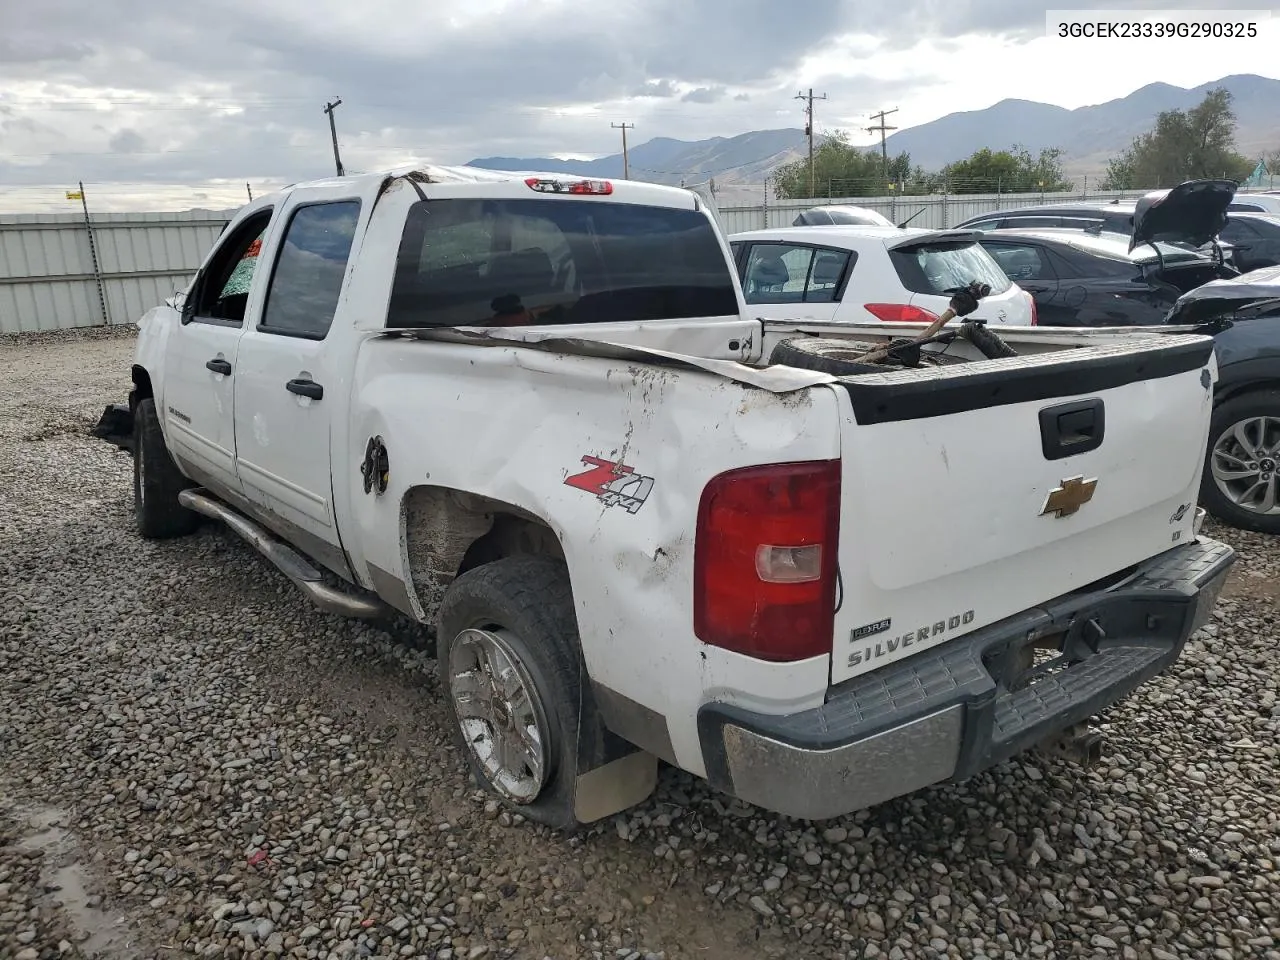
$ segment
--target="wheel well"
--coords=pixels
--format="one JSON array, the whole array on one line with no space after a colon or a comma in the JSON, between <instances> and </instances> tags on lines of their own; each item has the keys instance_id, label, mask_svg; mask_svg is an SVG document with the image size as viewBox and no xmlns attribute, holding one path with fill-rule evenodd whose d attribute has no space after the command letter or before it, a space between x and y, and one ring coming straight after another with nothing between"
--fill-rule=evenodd
<instances>
[{"instance_id":1,"label":"wheel well","mask_svg":"<svg viewBox=\"0 0 1280 960\"><path fill-rule=\"evenodd\" d=\"M524 554L550 556L564 561L563 549L555 532L540 518L516 507L491 498L443 487L419 486L407 491L402 504L403 549L418 602L428 619L432 619L449 585L464 572L505 557Z\"/></svg>"},{"instance_id":2,"label":"wheel well","mask_svg":"<svg viewBox=\"0 0 1280 960\"><path fill-rule=\"evenodd\" d=\"M155 397L150 376L146 369L136 364L131 367L131 376L134 387L130 395L130 409L136 409L137 405L141 400Z\"/></svg>"},{"instance_id":3,"label":"wheel well","mask_svg":"<svg viewBox=\"0 0 1280 960\"><path fill-rule=\"evenodd\" d=\"M1228 401L1247 395L1267 391L1280 390L1280 379L1274 379L1267 378L1238 383L1225 390L1219 388L1214 399L1214 406L1216 407Z\"/></svg>"}]
</instances>

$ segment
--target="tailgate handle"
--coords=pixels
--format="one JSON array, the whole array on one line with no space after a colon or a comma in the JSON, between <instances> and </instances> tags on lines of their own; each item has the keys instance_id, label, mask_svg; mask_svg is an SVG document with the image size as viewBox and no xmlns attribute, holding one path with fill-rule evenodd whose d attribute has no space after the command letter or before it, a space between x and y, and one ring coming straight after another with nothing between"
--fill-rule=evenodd
<instances>
[{"instance_id":1,"label":"tailgate handle","mask_svg":"<svg viewBox=\"0 0 1280 960\"><path fill-rule=\"evenodd\" d=\"M1099 448L1103 441L1105 429L1105 408L1102 398L1094 398L1086 400L1064 403L1042 409L1039 413L1040 428L1043 454L1047 460L1056 460L1088 452Z\"/></svg>"}]
</instances>

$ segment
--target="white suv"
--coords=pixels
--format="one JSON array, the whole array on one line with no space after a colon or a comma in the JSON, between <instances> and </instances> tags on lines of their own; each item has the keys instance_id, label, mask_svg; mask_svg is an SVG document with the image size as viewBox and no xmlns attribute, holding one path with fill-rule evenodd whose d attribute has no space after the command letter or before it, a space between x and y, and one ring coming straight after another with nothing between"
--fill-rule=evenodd
<instances>
[{"instance_id":1,"label":"white suv","mask_svg":"<svg viewBox=\"0 0 1280 960\"><path fill-rule=\"evenodd\" d=\"M729 238L750 314L764 319L865 322L931 322L946 309L953 291L976 280L990 285L991 292L973 316L992 325L1035 325L1036 313L1033 297L1014 284L978 242L983 234L972 231L933 231L870 226L841 225L777 228L735 234Z\"/></svg>"}]
</instances>

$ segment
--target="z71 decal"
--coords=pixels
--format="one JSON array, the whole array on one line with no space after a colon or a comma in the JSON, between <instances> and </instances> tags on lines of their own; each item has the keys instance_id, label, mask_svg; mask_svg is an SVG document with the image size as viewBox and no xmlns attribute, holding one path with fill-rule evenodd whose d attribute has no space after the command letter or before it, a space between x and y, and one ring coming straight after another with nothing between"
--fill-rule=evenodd
<instances>
[{"instance_id":1,"label":"z71 decal","mask_svg":"<svg viewBox=\"0 0 1280 960\"><path fill-rule=\"evenodd\" d=\"M592 456L583 455L580 462L590 468L585 471L565 478L565 484L595 495L607 506L621 506L634 515L646 501L653 487L654 478L634 473L634 468Z\"/></svg>"}]
</instances>

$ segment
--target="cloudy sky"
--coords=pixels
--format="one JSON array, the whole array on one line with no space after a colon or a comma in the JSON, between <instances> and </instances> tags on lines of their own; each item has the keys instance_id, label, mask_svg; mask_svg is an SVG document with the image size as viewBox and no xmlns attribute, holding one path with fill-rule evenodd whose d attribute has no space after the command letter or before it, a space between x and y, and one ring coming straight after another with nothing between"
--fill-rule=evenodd
<instances>
[{"instance_id":1,"label":"cloudy sky","mask_svg":"<svg viewBox=\"0 0 1280 960\"><path fill-rule=\"evenodd\" d=\"M221 207L243 200L246 180L256 191L333 172L324 101L340 95L337 119L344 163L356 171L416 160L456 164L477 156L594 156L619 150L614 122L634 123L633 144L657 136L693 139L803 124L797 90L811 86L829 97L817 105L818 130L865 128L877 109L898 107L892 121L905 127L1014 96L1074 107L1121 97L1154 80L1190 87L1236 72L1280 77L1273 51L1280 40L1280 21L1264 21L1258 40L1062 40L1046 37L1045 7L1023 0L802 0L641 0L615 4L571 0L209 0L186 6L166 0L0 0L0 211L67 207L61 192L83 178L97 210ZM1178 7L1177 1L1095 3L1118 11Z\"/></svg>"}]
</instances>

